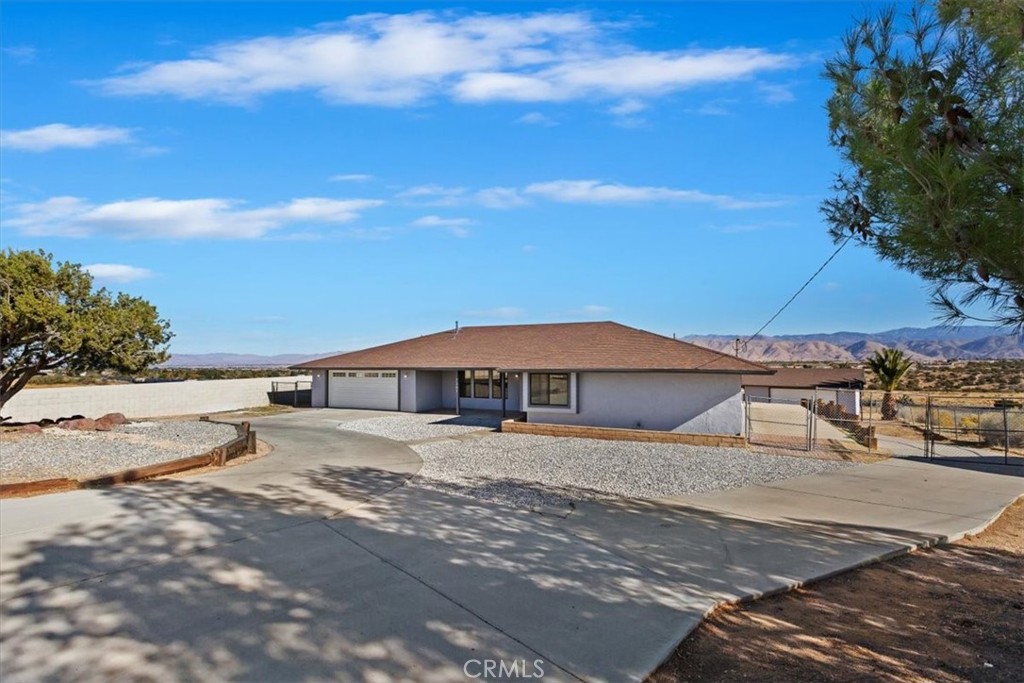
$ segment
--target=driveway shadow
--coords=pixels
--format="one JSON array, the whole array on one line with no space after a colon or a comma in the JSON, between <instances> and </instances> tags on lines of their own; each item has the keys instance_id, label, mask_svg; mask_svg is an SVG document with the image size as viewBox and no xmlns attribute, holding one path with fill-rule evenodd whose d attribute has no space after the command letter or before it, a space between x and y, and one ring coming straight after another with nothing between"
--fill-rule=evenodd
<instances>
[{"instance_id":1,"label":"driveway shadow","mask_svg":"<svg viewBox=\"0 0 1024 683\"><path fill-rule=\"evenodd\" d=\"M544 659L548 680L638 680L662 659L717 601L780 588L800 579L794 565L820 573L875 552L882 545L919 540L921 533L805 520L766 523L680 506L634 501L591 505L567 520L503 508L435 491L401 486L405 476L370 467L323 465L306 470L288 484L267 483L243 493L203 480L169 481L90 492L122 513L103 522L71 521L42 535L5 540L3 620L0 624L0 661L5 681L110 680L464 681L463 663L470 658ZM325 519L322 508L310 500L352 499L387 488L393 490L337 517ZM765 566L757 557L777 558Z\"/></svg>"}]
</instances>

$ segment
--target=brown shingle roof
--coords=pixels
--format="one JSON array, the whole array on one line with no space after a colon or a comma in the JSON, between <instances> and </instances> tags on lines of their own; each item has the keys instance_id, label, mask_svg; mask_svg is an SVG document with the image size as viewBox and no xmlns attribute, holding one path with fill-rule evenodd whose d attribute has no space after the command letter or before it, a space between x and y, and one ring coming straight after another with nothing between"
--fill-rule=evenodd
<instances>
[{"instance_id":1,"label":"brown shingle roof","mask_svg":"<svg viewBox=\"0 0 1024 683\"><path fill-rule=\"evenodd\" d=\"M507 370L609 370L732 373L767 373L772 372L763 366L699 346L612 322L571 323L464 327L362 350L310 361L292 367L299 369L349 368L354 369L398 368L405 369L442 369L485 368Z\"/></svg>"},{"instance_id":2,"label":"brown shingle roof","mask_svg":"<svg viewBox=\"0 0 1024 683\"><path fill-rule=\"evenodd\" d=\"M784 388L809 388L820 387L843 388L863 388L865 380L865 373L863 369L855 368L779 368L774 375L743 375L742 382L744 386L760 386Z\"/></svg>"}]
</instances>

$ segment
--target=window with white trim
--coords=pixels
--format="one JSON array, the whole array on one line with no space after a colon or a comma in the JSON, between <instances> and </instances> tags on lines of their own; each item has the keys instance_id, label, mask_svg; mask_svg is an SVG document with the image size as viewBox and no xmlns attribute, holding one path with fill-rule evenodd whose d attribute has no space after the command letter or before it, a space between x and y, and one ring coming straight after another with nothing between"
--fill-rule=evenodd
<instances>
[{"instance_id":1,"label":"window with white trim","mask_svg":"<svg viewBox=\"0 0 1024 683\"><path fill-rule=\"evenodd\" d=\"M530 405L537 406L568 407L570 403L570 375L566 373L529 373L529 393Z\"/></svg>"}]
</instances>

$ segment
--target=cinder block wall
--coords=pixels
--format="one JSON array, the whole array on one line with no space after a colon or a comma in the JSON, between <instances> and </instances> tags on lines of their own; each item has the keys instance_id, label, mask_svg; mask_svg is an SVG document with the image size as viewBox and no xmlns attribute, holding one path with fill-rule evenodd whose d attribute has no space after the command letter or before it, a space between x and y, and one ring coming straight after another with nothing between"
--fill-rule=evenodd
<instances>
[{"instance_id":1,"label":"cinder block wall","mask_svg":"<svg viewBox=\"0 0 1024 683\"><path fill-rule=\"evenodd\" d=\"M742 448L747 446L744 437L731 435L670 432L571 425L531 423L513 420L506 420L501 423L501 432L573 438L587 438L591 439L633 441Z\"/></svg>"},{"instance_id":2,"label":"cinder block wall","mask_svg":"<svg viewBox=\"0 0 1024 683\"><path fill-rule=\"evenodd\" d=\"M26 389L20 392L3 407L2 414L17 422L28 422L47 418L52 419L78 414L94 418L110 412L120 412L131 418L154 417L215 412L268 405L272 382L311 381L310 376L216 380L202 380L160 383Z\"/></svg>"}]
</instances>

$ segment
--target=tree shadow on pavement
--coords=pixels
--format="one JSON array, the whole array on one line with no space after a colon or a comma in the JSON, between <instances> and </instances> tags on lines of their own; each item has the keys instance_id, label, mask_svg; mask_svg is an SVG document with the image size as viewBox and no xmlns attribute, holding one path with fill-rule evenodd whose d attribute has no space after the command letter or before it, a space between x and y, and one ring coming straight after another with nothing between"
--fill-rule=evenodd
<instances>
[{"instance_id":1,"label":"tree shadow on pavement","mask_svg":"<svg viewBox=\"0 0 1024 683\"><path fill-rule=\"evenodd\" d=\"M408 476L373 468L323 465L307 469L294 485L261 484L256 491L237 492L203 479L173 480L88 492L120 510L116 518L96 522L85 519L4 539L0 672L5 681L76 680L221 680L464 681L463 663L470 658L545 660L549 680L573 679L556 665L580 677L622 681L643 677L717 601L783 588L808 572L823 573L894 544L916 542L921 533L798 520L764 522L653 501L590 503L566 520L403 485ZM366 501L339 516L325 507L324 500Z\"/></svg>"}]
</instances>

